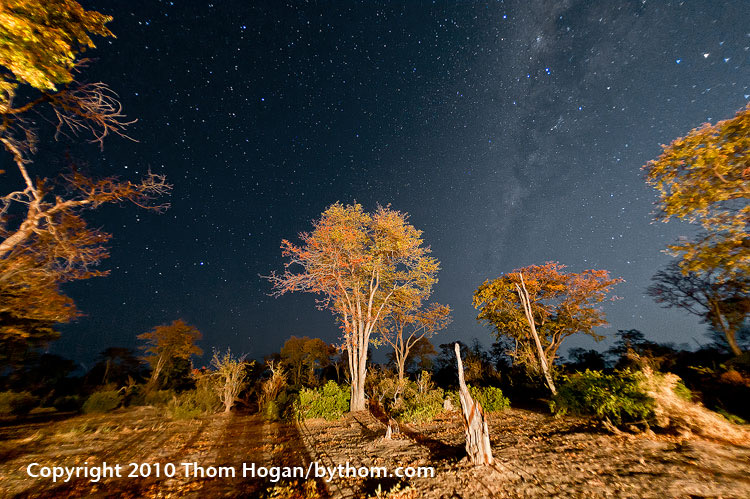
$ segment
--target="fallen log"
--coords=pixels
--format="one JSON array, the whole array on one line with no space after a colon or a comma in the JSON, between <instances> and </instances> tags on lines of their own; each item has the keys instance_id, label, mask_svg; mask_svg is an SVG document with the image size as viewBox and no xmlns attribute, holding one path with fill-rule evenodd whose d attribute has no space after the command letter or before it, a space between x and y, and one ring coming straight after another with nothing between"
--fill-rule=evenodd
<instances>
[{"instance_id":1,"label":"fallen log","mask_svg":"<svg viewBox=\"0 0 750 499\"><path fill-rule=\"evenodd\" d=\"M461 406L466 439L466 449L469 459L473 464L480 465L492 465L493 459L490 443L488 427L485 415L480 403L472 398L468 389L465 383L463 366L461 358L459 344L455 342L455 350L457 358L459 383L459 395Z\"/></svg>"}]
</instances>

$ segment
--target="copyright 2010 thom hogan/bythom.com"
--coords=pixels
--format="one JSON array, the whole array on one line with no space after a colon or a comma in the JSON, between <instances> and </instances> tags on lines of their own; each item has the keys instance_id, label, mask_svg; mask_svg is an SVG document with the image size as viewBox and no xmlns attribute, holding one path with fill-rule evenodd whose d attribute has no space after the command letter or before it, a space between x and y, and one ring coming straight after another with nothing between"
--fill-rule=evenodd
<instances>
[{"instance_id":1,"label":"copyright 2010 thom hogan/bythom.com","mask_svg":"<svg viewBox=\"0 0 750 499\"><path fill-rule=\"evenodd\" d=\"M312 461L306 466L260 466L255 463L244 463L240 466L203 466L196 462L164 463L142 463L132 462L125 464L112 464L105 462L94 465L85 464L77 466L66 466L44 465L34 462L25 467L28 477L66 483L75 479L86 479L91 482L98 482L104 479L115 478L142 479L147 478L209 478L224 479L243 478L250 479L254 478L265 479L276 482L282 479L323 479L328 482L338 478L381 478L394 477L398 478L435 477L434 467L396 467L390 470L386 467L362 466L353 466L348 462L333 466L326 466L316 461Z\"/></svg>"}]
</instances>

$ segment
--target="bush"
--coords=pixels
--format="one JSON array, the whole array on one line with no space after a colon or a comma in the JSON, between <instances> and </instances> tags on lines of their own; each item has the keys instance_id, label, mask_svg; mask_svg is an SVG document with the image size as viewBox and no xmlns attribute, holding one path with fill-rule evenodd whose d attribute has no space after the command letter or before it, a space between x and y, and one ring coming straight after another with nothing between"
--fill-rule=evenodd
<instances>
[{"instance_id":1,"label":"bush","mask_svg":"<svg viewBox=\"0 0 750 499\"><path fill-rule=\"evenodd\" d=\"M166 406L173 400L176 395L173 390L153 390L145 392L142 398L142 404L144 405L156 407L162 407Z\"/></svg>"},{"instance_id":2,"label":"bush","mask_svg":"<svg viewBox=\"0 0 750 499\"><path fill-rule=\"evenodd\" d=\"M486 387L476 387L469 385L469 390L472 398L480 403L483 409L488 412L502 411L510 407L510 402L508 398L504 396L502 390L499 388L490 386ZM458 406L460 409L460 401Z\"/></svg>"},{"instance_id":3,"label":"bush","mask_svg":"<svg viewBox=\"0 0 750 499\"><path fill-rule=\"evenodd\" d=\"M642 385L643 374L626 369L610 375L590 370L570 376L564 376L558 392L550 403L551 410L557 414L567 414L591 416L602 421L607 421L617 425L630 422L639 422L651 420L654 416L655 401L647 395Z\"/></svg>"},{"instance_id":4,"label":"bush","mask_svg":"<svg viewBox=\"0 0 750 499\"><path fill-rule=\"evenodd\" d=\"M205 383L201 383L199 379L197 389L185 391L177 395L172 395L171 399L167 405L167 412L169 416L175 419L193 419L205 415L214 413L220 408L220 400L214 391ZM171 392L168 390L153 393Z\"/></svg>"},{"instance_id":5,"label":"bush","mask_svg":"<svg viewBox=\"0 0 750 499\"><path fill-rule=\"evenodd\" d=\"M349 410L350 390L346 385L340 386L333 381L329 381L322 387L315 389L301 388L296 406L296 411L297 416L303 419L320 418L331 420L340 418L343 414Z\"/></svg>"},{"instance_id":6,"label":"bush","mask_svg":"<svg viewBox=\"0 0 750 499\"><path fill-rule=\"evenodd\" d=\"M262 413L265 418L270 421L278 421L289 420L298 417L299 412L296 408L297 398L297 393L285 389L278 393L275 399L265 402L262 408Z\"/></svg>"},{"instance_id":7,"label":"bush","mask_svg":"<svg viewBox=\"0 0 750 499\"><path fill-rule=\"evenodd\" d=\"M95 413L108 412L117 408L123 402L123 397L119 390L105 390L95 392L89 396L89 397L83 405L82 409L84 413Z\"/></svg>"},{"instance_id":8,"label":"bush","mask_svg":"<svg viewBox=\"0 0 750 499\"><path fill-rule=\"evenodd\" d=\"M81 410L82 405L83 401L81 397L77 395L70 395L66 396L62 396L55 399L52 404L55 409L62 412L77 411Z\"/></svg>"},{"instance_id":9,"label":"bush","mask_svg":"<svg viewBox=\"0 0 750 499\"><path fill-rule=\"evenodd\" d=\"M17 392L7 391L5 392L0 392L0 415L11 415L20 416L28 414L31 410L38 405L38 399L28 392Z\"/></svg>"},{"instance_id":10,"label":"bush","mask_svg":"<svg viewBox=\"0 0 750 499\"><path fill-rule=\"evenodd\" d=\"M422 392L412 392L403 398L400 406L394 408L394 414L398 420L411 423L424 423L433 420L437 415L443 411L444 393L442 389L438 388Z\"/></svg>"}]
</instances>

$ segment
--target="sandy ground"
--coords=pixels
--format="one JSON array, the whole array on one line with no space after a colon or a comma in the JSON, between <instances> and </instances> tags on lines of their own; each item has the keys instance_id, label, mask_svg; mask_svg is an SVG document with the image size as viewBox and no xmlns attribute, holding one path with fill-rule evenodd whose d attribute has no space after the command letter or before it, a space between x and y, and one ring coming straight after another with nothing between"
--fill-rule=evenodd
<instances>
[{"instance_id":1,"label":"sandy ground","mask_svg":"<svg viewBox=\"0 0 750 499\"><path fill-rule=\"evenodd\" d=\"M392 474L399 467L434 467L434 477L416 477L318 478L314 488L324 497L368 497L379 487L386 491L400 483L405 497L446 498L507 497L701 497L750 498L750 446L737 446L703 439L649 434L615 436L602 432L583 419L555 418L533 411L515 409L489 415L495 466L474 468L464 461L462 421L457 413L447 414L429 424L417 426L401 425L401 432L391 440L384 440L385 426L368 413L350 414L337 421L312 420L299 425L265 422L256 415L235 413L187 421L168 421L153 408L136 408L104 415L67 417L63 419L1 423L0 428L0 497L284 497L271 477L242 476L243 467L278 466L300 467L314 475L315 466L382 467ZM103 462L122 465L120 478L106 478L95 484L86 477L57 480L30 477L26 471L31 463L39 463L31 472L38 473L43 466L98 467ZM237 476L200 476L200 471L181 463L197 463L207 472L234 469ZM127 477L134 470L128 463L151 464L151 476ZM175 465L173 478L164 476L166 462ZM162 476L156 477L155 463L160 463Z\"/></svg>"}]
</instances>

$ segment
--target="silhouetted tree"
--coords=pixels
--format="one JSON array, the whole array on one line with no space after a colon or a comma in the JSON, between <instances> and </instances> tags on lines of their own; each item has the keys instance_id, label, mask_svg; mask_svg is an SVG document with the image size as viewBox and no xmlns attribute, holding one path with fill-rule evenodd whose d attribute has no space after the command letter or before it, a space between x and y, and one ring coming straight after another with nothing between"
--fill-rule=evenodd
<instances>
[{"instance_id":1,"label":"silhouetted tree","mask_svg":"<svg viewBox=\"0 0 750 499\"><path fill-rule=\"evenodd\" d=\"M699 317L715 330L722 331L732 353L737 356L743 353L736 339L736 334L750 315L750 276L737 276L732 279L719 279L715 270L693 271L683 271L677 262L671 262L666 269L657 272L652 279L653 284L646 291L656 302L664 307L677 307Z\"/></svg>"}]
</instances>

